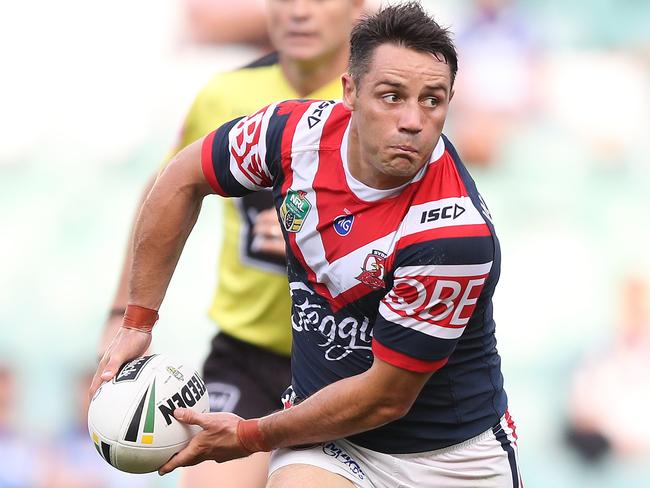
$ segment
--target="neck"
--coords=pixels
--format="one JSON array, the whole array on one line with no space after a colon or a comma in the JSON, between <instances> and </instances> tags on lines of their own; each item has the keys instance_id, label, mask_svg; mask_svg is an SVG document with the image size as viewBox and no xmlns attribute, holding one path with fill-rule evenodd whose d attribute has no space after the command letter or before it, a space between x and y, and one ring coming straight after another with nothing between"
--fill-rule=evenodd
<instances>
[{"instance_id":1,"label":"neck","mask_svg":"<svg viewBox=\"0 0 650 488\"><path fill-rule=\"evenodd\" d=\"M334 52L326 54L319 58L305 61L290 59L280 54L280 64L282 71L291 87L297 92L300 97L305 97L339 77L347 68L348 56L350 52L346 49L341 49Z\"/></svg>"}]
</instances>

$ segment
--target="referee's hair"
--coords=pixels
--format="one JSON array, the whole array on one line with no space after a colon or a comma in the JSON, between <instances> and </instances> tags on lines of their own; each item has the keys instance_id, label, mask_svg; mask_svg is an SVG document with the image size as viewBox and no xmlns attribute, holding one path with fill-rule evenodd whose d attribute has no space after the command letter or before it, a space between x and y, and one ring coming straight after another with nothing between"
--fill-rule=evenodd
<instances>
[{"instance_id":1,"label":"referee's hair","mask_svg":"<svg viewBox=\"0 0 650 488\"><path fill-rule=\"evenodd\" d=\"M431 53L448 64L450 71L452 86L454 81L458 67L457 52L448 29L442 27L430 16L425 12L419 2L411 2L385 7L373 15L363 18L353 29L351 36L351 52L349 62L349 72L358 88L363 75L368 71L375 47L387 43L394 44L423 52Z\"/></svg>"}]
</instances>

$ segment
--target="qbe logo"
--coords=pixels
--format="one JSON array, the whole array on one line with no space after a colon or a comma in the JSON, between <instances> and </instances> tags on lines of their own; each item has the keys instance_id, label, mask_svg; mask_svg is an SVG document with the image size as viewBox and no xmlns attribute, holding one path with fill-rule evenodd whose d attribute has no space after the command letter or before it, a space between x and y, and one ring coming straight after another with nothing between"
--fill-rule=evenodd
<instances>
[{"instance_id":1,"label":"qbe logo","mask_svg":"<svg viewBox=\"0 0 650 488\"><path fill-rule=\"evenodd\" d=\"M393 287L383 301L384 306L392 317L386 317L402 323L406 320L414 320L418 322L431 324L440 328L455 329L461 329L466 326L473 313L489 272L489 266L486 271L479 274L469 274L473 268L480 266L484 269L486 265L469 265L471 266L431 266L431 270L415 267L419 271L432 271L426 274L399 273L395 278ZM423 332L437 335L434 330L422 329ZM444 271L438 275L432 274L437 271ZM454 275L454 270L463 272Z\"/></svg>"},{"instance_id":2,"label":"qbe logo","mask_svg":"<svg viewBox=\"0 0 650 488\"><path fill-rule=\"evenodd\" d=\"M255 185L265 187L270 186L271 182L269 176L265 173L262 161L259 152L259 143L261 134L262 122L265 112L265 108L248 117L243 118L234 126L229 135L230 151L232 157L235 161L242 175Z\"/></svg>"}]
</instances>

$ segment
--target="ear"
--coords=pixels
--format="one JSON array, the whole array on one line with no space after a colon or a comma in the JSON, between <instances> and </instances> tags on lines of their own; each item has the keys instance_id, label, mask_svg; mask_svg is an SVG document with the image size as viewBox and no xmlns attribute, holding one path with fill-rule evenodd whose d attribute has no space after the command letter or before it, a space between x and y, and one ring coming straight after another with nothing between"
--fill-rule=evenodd
<instances>
[{"instance_id":1,"label":"ear","mask_svg":"<svg viewBox=\"0 0 650 488\"><path fill-rule=\"evenodd\" d=\"M449 99L450 103L453 98L455 93L455 91L453 88L450 93Z\"/></svg>"},{"instance_id":2,"label":"ear","mask_svg":"<svg viewBox=\"0 0 650 488\"><path fill-rule=\"evenodd\" d=\"M356 89L355 84L353 79L349 73L344 73L341 79L342 83L343 95L342 101L345 108L352 111L354 108L356 100Z\"/></svg>"}]
</instances>

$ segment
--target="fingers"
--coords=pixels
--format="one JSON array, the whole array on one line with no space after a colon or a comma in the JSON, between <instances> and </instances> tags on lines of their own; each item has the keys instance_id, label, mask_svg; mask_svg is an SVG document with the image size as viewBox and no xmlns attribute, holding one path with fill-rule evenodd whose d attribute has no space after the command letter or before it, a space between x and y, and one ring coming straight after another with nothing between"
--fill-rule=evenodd
<instances>
[{"instance_id":1,"label":"fingers","mask_svg":"<svg viewBox=\"0 0 650 488\"><path fill-rule=\"evenodd\" d=\"M89 391L90 398L94 397L95 393L102 383L109 381L114 377L123 361L113 356L108 357L105 355L99 363L98 367L92 381Z\"/></svg>"},{"instance_id":2,"label":"fingers","mask_svg":"<svg viewBox=\"0 0 650 488\"><path fill-rule=\"evenodd\" d=\"M161 476L171 472L179 467L196 465L204 460L199 457L193 442L191 442L188 446L175 455L165 464L158 470L158 474Z\"/></svg>"},{"instance_id":3,"label":"fingers","mask_svg":"<svg viewBox=\"0 0 650 488\"><path fill-rule=\"evenodd\" d=\"M91 385L89 389L89 398L93 398L97 390L103 381L100 376L102 371L103 371L106 360L105 357L100 360L98 367L92 380Z\"/></svg>"},{"instance_id":4,"label":"fingers","mask_svg":"<svg viewBox=\"0 0 650 488\"><path fill-rule=\"evenodd\" d=\"M116 374L120 367L124 361L120 358L119 358L114 355L112 355L109 360L104 367L100 375L101 381L110 381Z\"/></svg>"},{"instance_id":5,"label":"fingers","mask_svg":"<svg viewBox=\"0 0 650 488\"><path fill-rule=\"evenodd\" d=\"M280 239L272 239L270 240L260 240L258 243L258 251L281 256L285 256L286 250L284 240Z\"/></svg>"},{"instance_id":6,"label":"fingers","mask_svg":"<svg viewBox=\"0 0 650 488\"><path fill-rule=\"evenodd\" d=\"M202 414L190 409L184 408L178 408L174 410L174 417L179 421L186 424L195 425L199 426L205 430L207 427L207 423L206 419Z\"/></svg>"},{"instance_id":7,"label":"fingers","mask_svg":"<svg viewBox=\"0 0 650 488\"><path fill-rule=\"evenodd\" d=\"M277 215L274 209L268 209L259 213L255 219L253 230L253 240L251 247L253 251L269 253L284 256L285 254L285 246L283 233L278 221Z\"/></svg>"}]
</instances>

